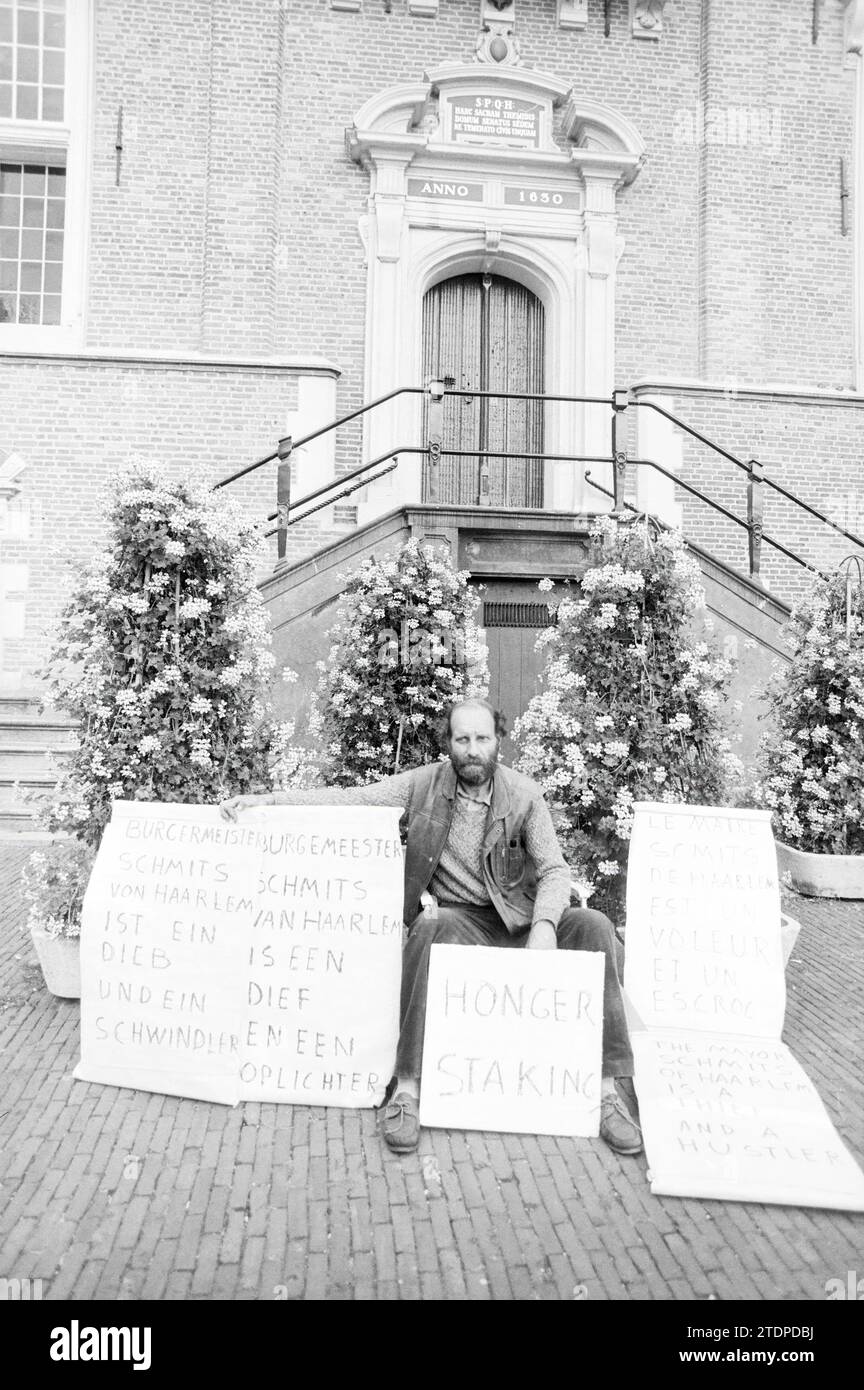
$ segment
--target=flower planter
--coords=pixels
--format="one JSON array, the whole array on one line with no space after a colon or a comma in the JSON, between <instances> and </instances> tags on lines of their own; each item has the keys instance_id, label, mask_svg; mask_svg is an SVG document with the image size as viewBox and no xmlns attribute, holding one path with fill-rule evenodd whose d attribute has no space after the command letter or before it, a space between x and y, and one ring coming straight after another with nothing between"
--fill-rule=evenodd
<instances>
[{"instance_id":1,"label":"flower planter","mask_svg":"<svg viewBox=\"0 0 864 1390\"><path fill-rule=\"evenodd\" d=\"M806 852L777 842L778 869L781 879L787 874L795 890L807 896L841 899L864 899L864 855L849 855Z\"/></svg>"},{"instance_id":2,"label":"flower planter","mask_svg":"<svg viewBox=\"0 0 864 1390\"><path fill-rule=\"evenodd\" d=\"M71 999L80 998L81 994L79 938L53 937L40 930L32 930L31 935L48 990L56 996Z\"/></svg>"}]
</instances>

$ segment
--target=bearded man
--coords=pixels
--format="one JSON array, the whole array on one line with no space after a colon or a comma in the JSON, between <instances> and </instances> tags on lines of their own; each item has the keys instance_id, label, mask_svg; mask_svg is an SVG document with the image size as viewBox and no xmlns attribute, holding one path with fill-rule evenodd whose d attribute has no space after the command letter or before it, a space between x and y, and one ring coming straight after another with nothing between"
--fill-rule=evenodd
<instances>
[{"instance_id":1,"label":"bearded man","mask_svg":"<svg viewBox=\"0 0 864 1390\"><path fill-rule=\"evenodd\" d=\"M618 1154L640 1153L642 1134L618 1093L614 1079L633 1077L633 1062L617 968L614 931L608 918L599 912L570 907L570 877L541 788L531 779L499 763L503 718L486 701L473 699L453 704L446 717L441 740L449 759L400 773L362 787L280 791L236 797L221 804L223 817L233 820L244 807L265 804L343 804L400 806L406 827L404 919L409 933L404 947L395 1090L381 1117L384 1142L397 1154L415 1150L419 1136L419 1104L429 956L433 943L554 950L570 949L602 952L605 958L600 1135Z\"/></svg>"}]
</instances>

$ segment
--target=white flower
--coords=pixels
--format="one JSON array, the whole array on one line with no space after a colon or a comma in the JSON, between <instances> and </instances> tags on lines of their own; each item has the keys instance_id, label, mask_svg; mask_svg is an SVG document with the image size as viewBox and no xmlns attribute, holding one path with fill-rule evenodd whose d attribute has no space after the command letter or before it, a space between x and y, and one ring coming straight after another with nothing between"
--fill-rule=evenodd
<instances>
[{"instance_id":1,"label":"white flower","mask_svg":"<svg viewBox=\"0 0 864 1390\"><path fill-rule=\"evenodd\" d=\"M553 581L549 578L542 578L538 584L538 589L542 592L549 592L553 590L554 586Z\"/></svg>"},{"instance_id":2,"label":"white flower","mask_svg":"<svg viewBox=\"0 0 864 1390\"><path fill-rule=\"evenodd\" d=\"M692 726L692 720L690 716L684 712L678 712L669 723L668 727L674 731L684 731L689 730Z\"/></svg>"},{"instance_id":3,"label":"white flower","mask_svg":"<svg viewBox=\"0 0 864 1390\"><path fill-rule=\"evenodd\" d=\"M600 874L607 877L611 877L616 875L620 872L618 862L614 860L603 860L598 863L597 867Z\"/></svg>"}]
</instances>

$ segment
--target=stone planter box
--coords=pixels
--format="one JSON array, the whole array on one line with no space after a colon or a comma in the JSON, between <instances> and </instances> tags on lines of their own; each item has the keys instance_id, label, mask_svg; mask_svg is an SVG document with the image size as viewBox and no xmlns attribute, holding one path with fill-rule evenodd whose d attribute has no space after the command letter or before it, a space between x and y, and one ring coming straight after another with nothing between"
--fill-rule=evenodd
<instances>
[{"instance_id":1,"label":"stone planter box","mask_svg":"<svg viewBox=\"0 0 864 1390\"><path fill-rule=\"evenodd\" d=\"M81 995L80 962L80 948L78 938L51 937L41 930L32 930L31 935L48 990L59 998L78 999Z\"/></svg>"},{"instance_id":2,"label":"stone planter box","mask_svg":"<svg viewBox=\"0 0 864 1390\"><path fill-rule=\"evenodd\" d=\"M777 842L778 869L781 880L787 873L790 877L792 886L802 895L838 899L864 899L864 855L840 855L805 852Z\"/></svg>"}]
</instances>

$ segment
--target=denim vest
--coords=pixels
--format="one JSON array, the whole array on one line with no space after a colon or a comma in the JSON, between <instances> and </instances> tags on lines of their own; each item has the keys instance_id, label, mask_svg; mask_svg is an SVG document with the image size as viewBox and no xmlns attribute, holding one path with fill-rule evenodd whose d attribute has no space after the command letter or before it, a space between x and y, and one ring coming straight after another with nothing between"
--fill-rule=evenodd
<instances>
[{"instance_id":1,"label":"denim vest","mask_svg":"<svg viewBox=\"0 0 864 1390\"><path fill-rule=\"evenodd\" d=\"M523 775L499 764L494 772L493 787L482 850L482 873L490 900L511 933L531 924L536 888L535 870L524 844L523 827L532 805L543 796L535 783ZM405 855L405 921L410 927L419 912L420 895L427 889L446 845L454 809L457 779L450 761L427 765L415 771L407 811L407 841Z\"/></svg>"}]
</instances>

